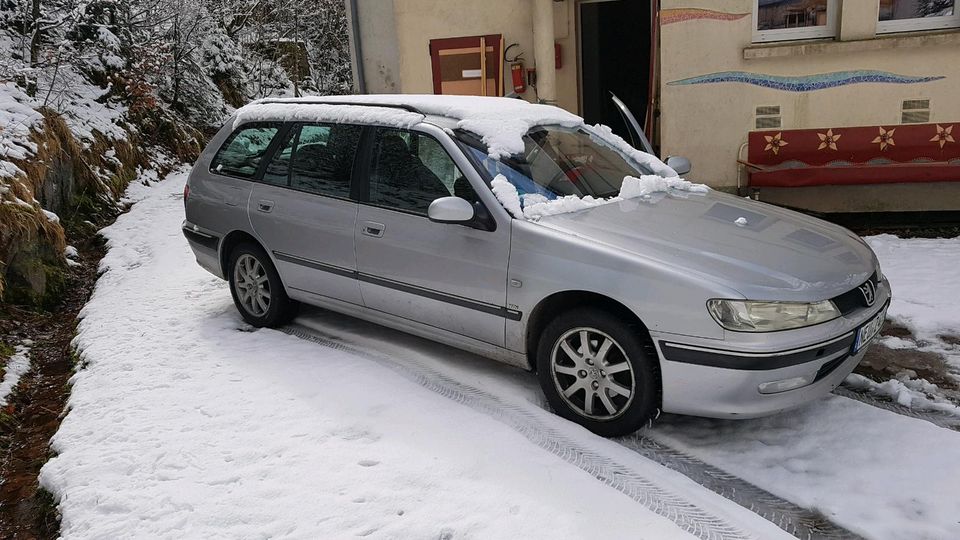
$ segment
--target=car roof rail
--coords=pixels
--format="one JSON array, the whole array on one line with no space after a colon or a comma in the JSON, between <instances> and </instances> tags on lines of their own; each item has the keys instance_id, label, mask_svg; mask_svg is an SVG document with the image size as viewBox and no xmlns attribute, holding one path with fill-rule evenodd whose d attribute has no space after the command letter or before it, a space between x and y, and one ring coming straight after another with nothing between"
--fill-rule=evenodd
<instances>
[{"instance_id":1,"label":"car roof rail","mask_svg":"<svg viewBox=\"0 0 960 540\"><path fill-rule=\"evenodd\" d=\"M313 104L320 105L343 105L400 109L410 112L425 115L427 115L415 107L404 104L394 104L367 102L354 102L340 101L318 100L299 100L293 101L281 99L268 99L257 102L263 104L279 104L298 105L305 104L309 105Z\"/></svg>"}]
</instances>

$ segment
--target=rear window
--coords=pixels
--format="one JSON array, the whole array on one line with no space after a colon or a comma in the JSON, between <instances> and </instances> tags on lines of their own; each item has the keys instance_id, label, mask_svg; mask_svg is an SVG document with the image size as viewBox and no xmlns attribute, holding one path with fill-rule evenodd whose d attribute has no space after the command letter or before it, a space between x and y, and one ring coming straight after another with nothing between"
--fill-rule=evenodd
<instances>
[{"instance_id":1,"label":"rear window","mask_svg":"<svg viewBox=\"0 0 960 540\"><path fill-rule=\"evenodd\" d=\"M241 127L231 135L217 153L211 163L211 171L220 174L245 178L252 178L256 174L262 159L275 135L279 129L278 125L260 125Z\"/></svg>"}]
</instances>

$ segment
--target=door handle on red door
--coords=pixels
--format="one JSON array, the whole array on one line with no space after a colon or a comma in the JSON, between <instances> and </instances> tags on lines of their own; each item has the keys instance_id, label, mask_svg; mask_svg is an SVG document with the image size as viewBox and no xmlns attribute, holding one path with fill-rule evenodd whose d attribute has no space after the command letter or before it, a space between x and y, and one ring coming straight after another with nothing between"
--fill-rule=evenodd
<instances>
[{"instance_id":1,"label":"door handle on red door","mask_svg":"<svg viewBox=\"0 0 960 540\"><path fill-rule=\"evenodd\" d=\"M370 222L369 221L362 224L362 233L366 235L379 238L383 236L385 225L381 224L382 223Z\"/></svg>"},{"instance_id":2,"label":"door handle on red door","mask_svg":"<svg viewBox=\"0 0 960 540\"><path fill-rule=\"evenodd\" d=\"M274 206L274 201L264 200L259 200L257 207L260 212L268 213L272 211Z\"/></svg>"}]
</instances>

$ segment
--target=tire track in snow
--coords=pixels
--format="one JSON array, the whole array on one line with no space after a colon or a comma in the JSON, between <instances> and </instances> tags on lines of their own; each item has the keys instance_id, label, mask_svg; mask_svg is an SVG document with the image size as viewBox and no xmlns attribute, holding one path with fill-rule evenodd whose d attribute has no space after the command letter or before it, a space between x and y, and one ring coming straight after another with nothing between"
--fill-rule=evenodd
<instances>
[{"instance_id":1,"label":"tire track in snow","mask_svg":"<svg viewBox=\"0 0 960 540\"><path fill-rule=\"evenodd\" d=\"M787 532L801 539L839 539L860 538L853 533L833 523L821 514L796 505L723 470L703 462L691 455L670 447L650 436L635 434L617 441L646 458L684 475L704 487L757 514Z\"/></svg>"},{"instance_id":2,"label":"tire track in snow","mask_svg":"<svg viewBox=\"0 0 960 540\"><path fill-rule=\"evenodd\" d=\"M939 427L956 431L960 431L960 418L942 412L930 410L918 410L907 407L891 400L871 395L865 391L861 391L842 385L833 390L834 394L901 415L929 422Z\"/></svg>"},{"instance_id":3,"label":"tire track in snow","mask_svg":"<svg viewBox=\"0 0 960 540\"><path fill-rule=\"evenodd\" d=\"M683 497L650 481L611 459L598 454L541 422L532 413L480 389L466 385L419 363L409 364L398 362L386 355L360 350L296 324L280 329L286 334L330 348L346 352L374 361L399 373L426 388L451 400L469 407L508 425L534 444L588 473L607 485L620 491L654 512L674 522L682 529L699 538L713 540L740 539L749 537L744 531L686 501Z\"/></svg>"},{"instance_id":4,"label":"tire track in snow","mask_svg":"<svg viewBox=\"0 0 960 540\"><path fill-rule=\"evenodd\" d=\"M411 364L401 363L386 355L361 350L299 325L291 325L280 330L292 336L372 360L393 370L434 392L494 418L511 427L530 441L632 498L649 509L677 524L680 528L700 538L709 539L730 539L748 537L743 531L721 518L701 509L670 490L654 483L619 463L588 448L545 424L532 412L485 391L465 384L415 361ZM757 514L798 538L858 538L853 533L837 526L821 515L793 504L730 474L653 439L638 434L617 440L620 444L648 459L684 475L708 489Z\"/></svg>"}]
</instances>

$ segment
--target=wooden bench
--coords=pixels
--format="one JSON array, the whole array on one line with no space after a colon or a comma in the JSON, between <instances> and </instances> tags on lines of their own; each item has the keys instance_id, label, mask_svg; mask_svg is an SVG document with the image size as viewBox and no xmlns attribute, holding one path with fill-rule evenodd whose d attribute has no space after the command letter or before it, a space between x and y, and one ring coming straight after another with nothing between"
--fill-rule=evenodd
<instances>
[{"instance_id":1,"label":"wooden bench","mask_svg":"<svg viewBox=\"0 0 960 540\"><path fill-rule=\"evenodd\" d=\"M795 187L814 186L930 182L960 182L960 122L786 130L755 131L748 133L747 160L738 160L747 169L750 187Z\"/></svg>"}]
</instances>

